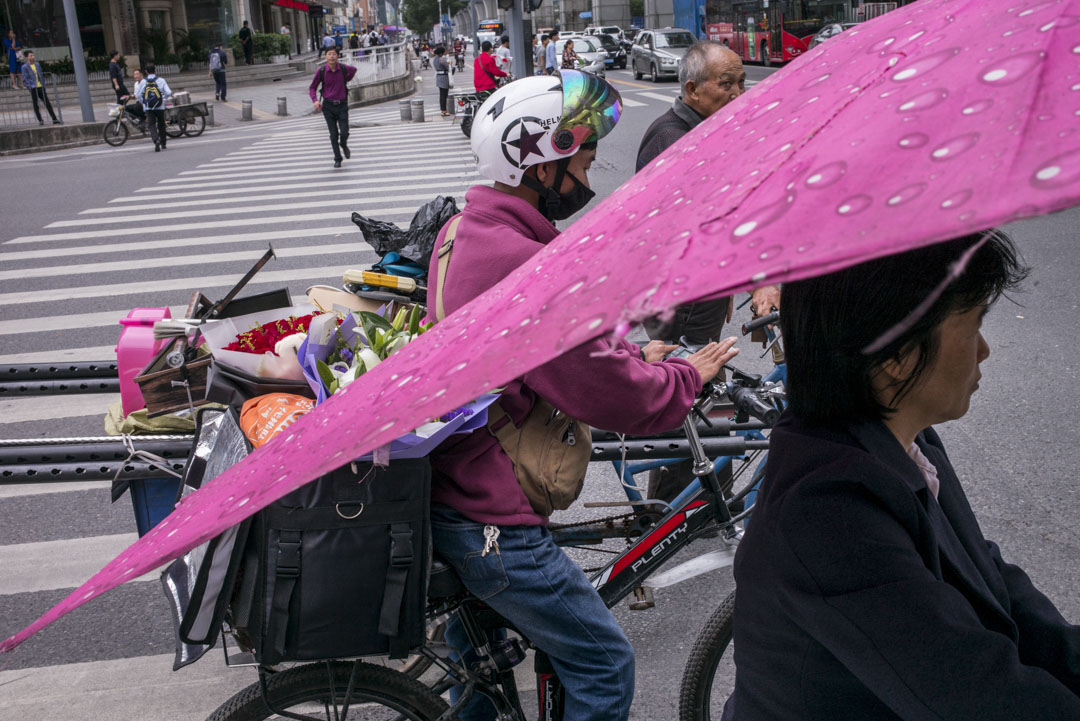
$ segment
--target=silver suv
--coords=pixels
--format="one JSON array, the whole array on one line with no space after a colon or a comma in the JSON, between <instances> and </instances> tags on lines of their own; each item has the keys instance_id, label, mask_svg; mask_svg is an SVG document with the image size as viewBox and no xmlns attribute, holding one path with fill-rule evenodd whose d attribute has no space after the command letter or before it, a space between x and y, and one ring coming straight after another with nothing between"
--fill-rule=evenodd
<instances>
[{"instance_id":1,"label":"silver suv","mask_svg":"<svg viewBox=\"0 0 1080 721\"><path fill-rule=\"evenodd\" d=\"M636 79L640 79L646 74L650 75L653 82L659 82L662 77L667 76L676 77L678 72L679 62L689 48L695 41L693 34L687 30L679 28L665 28L658 30L644 30L635 37L631 52L630 64Z\"/></svg>"}]
</instances>

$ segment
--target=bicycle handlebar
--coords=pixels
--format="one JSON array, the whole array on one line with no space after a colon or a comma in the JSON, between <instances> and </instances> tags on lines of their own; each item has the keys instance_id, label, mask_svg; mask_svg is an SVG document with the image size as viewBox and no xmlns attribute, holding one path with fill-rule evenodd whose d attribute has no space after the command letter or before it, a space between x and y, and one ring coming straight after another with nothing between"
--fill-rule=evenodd
<instances>
[{"instance_id":1,"label":"bicycle handlebar","mask_svg":"<svg viewBox=\"0 0 1080 721\"><path fill-rule=\"evenodd\" d=\"M779 319L779 312L775 311L763 316L754 319L746 323L742 324L741 329L742 335L747 335L753 331L763 327L777 323Z\"/></svg>"},{"instance_id":2,"label":"bicycle handlebar","mask_svg":"<svg viewBox=\"0 0 1080 721\"><path fill-rule=\"evenodd\" d=\"M727 393L737 409L752 417L759 419L768 426L774 425L782 413L774 406L761 400L753 390L729 381L726 386Z\"/></svg>"}]
</instances>

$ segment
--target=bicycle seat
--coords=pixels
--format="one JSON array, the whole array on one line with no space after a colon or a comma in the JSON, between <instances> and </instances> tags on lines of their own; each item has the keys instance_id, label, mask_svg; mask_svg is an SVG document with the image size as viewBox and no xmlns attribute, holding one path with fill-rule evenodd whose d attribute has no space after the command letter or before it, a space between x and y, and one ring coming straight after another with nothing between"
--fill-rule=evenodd
<instances>
[{"instance_id":1,"label":"bicycle seat","mask_svg":"<svg viewBox=\"0 0 1080 721\"><path fill-rule=\"evenodd\" d=\"M428 596L429 600L439 600L468 593L459 576L453 568L438 557L433 557L429 581Z\"/></svg>"}]
</instances>

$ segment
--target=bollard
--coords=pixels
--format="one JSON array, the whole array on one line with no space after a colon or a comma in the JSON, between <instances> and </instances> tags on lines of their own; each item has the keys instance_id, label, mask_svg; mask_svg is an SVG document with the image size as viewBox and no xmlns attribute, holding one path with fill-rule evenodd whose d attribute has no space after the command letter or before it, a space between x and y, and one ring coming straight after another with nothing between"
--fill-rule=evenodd
<instances>
[{"instance_id":1,"label":"bollard","mask_svg":"<svg viewBox=\"0 0 1080 721\"><path fill-rule=\"evenodd\" d=\"M242 115L241 120L245 121L249 121L253 120L252 111L252 100L242 100Z\"/></svg>"},{"instance_id":2,"label":"bollard","mask_svg":"<svg viewBox=\"0 0 1080 721\"><path fill-rule=\"evenodd\" d=\"M211 126L213 126L216 124L214 118L214 107L213 103L207 103L207 110L206 123Z\"/></svg>"},{"instance_id":3,"label":"bollard","mask_svg":"<svg viewBox=\"0 0 1080 721\"><path fill-rule=\"evenodd\" d=\"M399 101L400 121L411 121L412 117L410 101L409 99L404 99Z\"/></svg>"},{"instance_id":4,"label":"bollard","mask_svg":"<svg viewBox=\"0 0 1080 721\"><path fill-rule=\"evenodd\" d=\"M277 97L277 116L287 116L287 101L286 97Z\"/></svg>"},{"instance_id":5,"label":"bollard","mask_svg":"<svg viewBox=\"0 0 1080 721\"><path fill-rule=\"evenodd\" d=\"M417 123L417 122L421 123L425 121L424 114L424 103L423 99L414 99L410 101L412 122Z\"/></svg>"}]
</instances>

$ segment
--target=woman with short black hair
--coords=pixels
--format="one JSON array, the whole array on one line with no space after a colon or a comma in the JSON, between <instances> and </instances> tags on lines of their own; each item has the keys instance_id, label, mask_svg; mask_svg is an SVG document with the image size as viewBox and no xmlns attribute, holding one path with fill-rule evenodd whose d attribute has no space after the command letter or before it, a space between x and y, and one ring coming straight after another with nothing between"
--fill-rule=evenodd
<instances>
[{"instance_id":1,"label":"woman with short black hair","mask_svg":"<svg viewBox=\"0 0 1080 721\"><path fill-rule=\"evenodd\" d=\"M785 284L781 312L787 358L789 407L772 433L767 473L736 557L735 690L725 709L724 720L1022 720L1080 719L1080 627L1068 623L1021 569L1004 561L998 547L984 538L933 425L964 416L981 377L979 366L990 354L980 329L983 316L1001 295L1017 287L1026 274L1008 237L993 230L880 259L824 276Z\"/></svg>"},{"instance_id":2,"label":"woman with short black hair","mask_svg":"<svg viewBox=\"0 0 1080 721\"><path fill-rule=\"evenodd\" d=\"M447 100L450 87L450 65L445 56L445 46L439 45L435 50L434 68L436 77L436 86L439 91L439 100L441 116L446 117L450 115L447 109Z\"/></svg>"}]
</instances>

